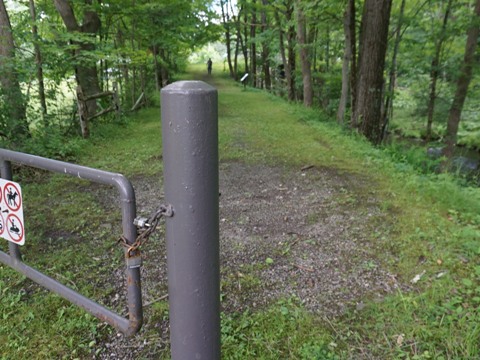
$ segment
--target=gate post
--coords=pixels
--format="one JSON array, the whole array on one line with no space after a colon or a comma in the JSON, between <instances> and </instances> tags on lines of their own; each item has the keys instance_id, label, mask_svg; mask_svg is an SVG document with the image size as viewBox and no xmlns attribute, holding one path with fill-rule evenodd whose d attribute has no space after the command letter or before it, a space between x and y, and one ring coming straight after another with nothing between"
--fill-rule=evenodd
<instances>
[{"instance_id":1,"label":"gate post","mask_svg":"<svg viewBox=\"0 0 480 360\"><path fill-rule=\"evenodd\" d=\"M215 88L201 81L180 81L165 87L161 92L161 104L164 184L165 202L173 206L174 216L166 219L166 229L171 351L173 360L193 359L220 360L220 286L219 263L219 195L218 164L218 123L217 92Z\"/></svg>"}]
</instances>

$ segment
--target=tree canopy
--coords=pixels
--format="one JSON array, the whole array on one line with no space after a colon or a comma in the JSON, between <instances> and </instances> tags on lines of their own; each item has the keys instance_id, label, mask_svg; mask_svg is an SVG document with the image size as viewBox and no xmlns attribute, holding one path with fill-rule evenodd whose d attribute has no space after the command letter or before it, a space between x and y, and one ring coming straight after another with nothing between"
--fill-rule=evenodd
<instances>
[{"instance_id":1,"label":"tree canopy","mask_svg":"<svg viewBox=\"0 0 480 360\"><path fill-rule=\"evenodd\" d=\"M155 92L170 82L185 66L190 55L202 46L221 40L226 48L225 67L232 78L238 79L248 72L251 86L261 88L336 116L340 124L364 135L375 144L383 143L391 133L423 138L427 142L448 140L450 147L457 144L480 147L479 107L476 101L480 78L476 59L478 39L473 39L478 16L474 9L479 1L436 0L384 2L371 0L315 1L276 0L161 0L56 0L52 2L1 0L0 27L3 40L0 44L1 135L6 142L14 142L13 136L29 137L45 131L47 127L68 131L81 131L84 138L89 136L90 120L108 117L110 112L136 108L155 99ZM453 107L458 110L458 126L446 126ZM454 100L458 87L467 84L460 108ZM466 74L471 80L459 84Z\"/></svg>"},{"instance_id":2,"label":"tree canopy","mask_svg":"<svg viewBox=\"0 0 480 360\"><path fill-rule=\"evenodd\" d=\"M411 1L407 0L393 2L364 0L296 2L292 0L243 0L235 3L229 0L222 0L224 35L231 77L238 78L238 73L251 72L251 86L270 89L292 101L302 101L308 106L318 107L331 114L337 113L338 122L358 131L377 144L384 141L389 133L397 132L409 137L414 132L428 141L443 140L446 136L447 120L458 78L462 76L467 31L479 21L474 9L476 1L440 0ZM473 103L479 83L478 61L472 64L472 85L467 92L465 105L468 109L461 116L459 139L463 144L480 147L480 133L478 125L478 106ZM411 122L407 117L418 119Z\"/></svg>"},{"instance_id":3,"label":"tree canopy","mask_svg":"<svg viewBox=\"0 0 480 360\"><path fill-rule=\"evenodd\" d=\"M4 96L0 102L2 109L11 109L1 119L5 142L12 141L13 126L11 121L21 125L26 135L42 132L47 126L71 128L79 115L82 123L82 136L89 137L89 120L104 114L113 92L121 99L117 103L129 110L141 96L147 102L152 100L152 90L164 86L175 73L183 69L190 54L207 43L217 40L221 29L211 1L166 0L162 1L136 0L101 1L97 0L56 0L52 2L43 2L31 0L27 3L16 1L8 2L6 8L4 0L0 1L0 28L3 38L9 40L0 44L0 59L3 70L14 69L3 73L1 87ZM16 96L15 88L19 89L23 96ZM9 101L7 96L16 97L16 102Z\"/></svg>"}]
</instances>

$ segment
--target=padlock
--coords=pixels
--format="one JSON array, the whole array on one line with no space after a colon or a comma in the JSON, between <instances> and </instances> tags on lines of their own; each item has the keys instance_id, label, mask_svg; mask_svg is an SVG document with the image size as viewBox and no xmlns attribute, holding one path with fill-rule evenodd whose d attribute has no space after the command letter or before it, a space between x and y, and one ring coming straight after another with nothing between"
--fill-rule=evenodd
<instances>
[{"instance_id":1,"label":"padlock","mask_svg":"<svg viewBox=\"0 0 480 360\"><path fill-rule=\"evenodd\" d=\"M138 268L142 266L142 258L139 252L138 254L126 258L126 260L127 268L131 269Z\"/></svg>"},{"instance_id":2,"label":"padlock","mask_svg":"<svg viewBox=\"0 0 480 360\"><path fill-rule=\"evenodd\" d=\"M134 219L134 222L133 222L136 227L142 229L151 227L150 226L150 224L148 222L148 218L142 217L138 217Z\"/></svg>"}]
</instances>

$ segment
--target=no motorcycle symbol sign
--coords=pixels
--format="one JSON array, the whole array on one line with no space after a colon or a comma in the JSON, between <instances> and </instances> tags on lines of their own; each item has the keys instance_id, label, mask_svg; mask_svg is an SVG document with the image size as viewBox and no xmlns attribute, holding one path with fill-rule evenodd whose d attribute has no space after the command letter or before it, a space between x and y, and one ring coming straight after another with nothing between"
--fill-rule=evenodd
<instances>
[{"instance_id":1,"label":"no motorcycle symbol sign","mask_svg":"<svg viewBox=\"0 0 480 360\"><path fill-rule=\"evenodd\" d=\"M21 189L19 184L8 180L0 179L0 237L20 245L24 245L25 241L23 210L23 205Z\"/></svg>"}]
</instances>

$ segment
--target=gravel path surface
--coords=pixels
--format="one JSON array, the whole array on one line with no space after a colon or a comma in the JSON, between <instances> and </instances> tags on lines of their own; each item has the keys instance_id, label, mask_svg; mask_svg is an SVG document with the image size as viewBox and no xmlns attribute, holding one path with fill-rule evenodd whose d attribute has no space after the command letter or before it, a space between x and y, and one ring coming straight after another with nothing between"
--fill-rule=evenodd
<instances>
[{"instance_id":1,"label":"gravel path surface","mask_svg":"<svg viewBox=\"0 0 480 360\"><path fill-rule=\"evenodd\" d=\"M382 252L376 240L382 237L388 227L387 214L383 212L374 191L375 186L358 175L341 173L328 169L314 168L300 169L254 165L237 162L229 162L220 164L220 219L222 295L222 310L228 312L260 309L282 298L297 296L307 309L324 317L331 318L341 315L347 308L361 310L365 299L379 299L399 286L394 275L387 271L383 258L378 257ZM97 346L104 349L96 358L117 359L156 358L168 344L168 323L166 318L151 317L152 310L167 294L166 258L163 233L162 229L143 247L144 263L142 275L145 309L145 323L139 335L130 340L114 333ZM137 192L138 214L147 214L154 209L162 196L160 176L131 179ZM123 291L120 287L111 305L125 304ZM114 206L108 200L108 194L103 194L104 206L108 208ZM119 268L115 275L122 284L123 269Z\"/></svg>"}]
</instances>

